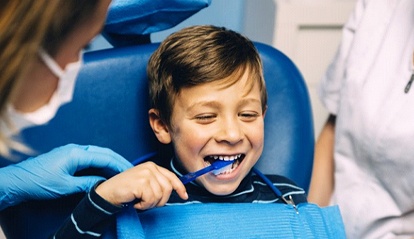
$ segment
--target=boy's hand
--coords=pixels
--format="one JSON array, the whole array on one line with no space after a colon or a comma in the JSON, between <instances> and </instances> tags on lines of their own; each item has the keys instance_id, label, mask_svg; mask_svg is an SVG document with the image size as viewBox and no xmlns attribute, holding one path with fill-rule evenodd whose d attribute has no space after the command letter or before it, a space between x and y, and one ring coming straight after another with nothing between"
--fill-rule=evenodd
<instances>
[{"instance_id":1,"label":"boy's hand","mask_svg":"<svg viewBox=\"0 0 414 239\"><path fill-rule=\"evenodd\" d=\"M115 205L119 205L139 199L133 207L140 210L151 209L149 208L164 206L168 200L173 189L177 192L180 197L185 200L188 199L186 189L182 183L176 175L168 170L157 165L152 162L146 162L125 171L113 177L99 185L96 189L97 194L99 195L109 202Z\"/></svg>"}]
</instances>

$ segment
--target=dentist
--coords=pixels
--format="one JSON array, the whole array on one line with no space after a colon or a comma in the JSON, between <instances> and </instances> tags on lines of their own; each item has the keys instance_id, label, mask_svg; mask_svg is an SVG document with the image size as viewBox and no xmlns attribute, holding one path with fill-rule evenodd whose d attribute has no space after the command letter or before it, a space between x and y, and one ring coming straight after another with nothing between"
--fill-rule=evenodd
<instances>
[{"instance_id":1,"label":"dentist","mask_svg":"<svg viewBox=\"0 0 414 239\"><path fill-rule=\"evenodd\" d=\"M21 1L5 0L0 9L0 93L0 155L7 157L11 149L16 150L25 150L24 145L12 140L12 136L29 127L45 124L53 118L60 106L71 101L77 75L82 65L82 57L81 52L96 35L100 32L105 20L110 0L98 0L60 1L38 0ZM106 168L119 173L133 166L127 160L109 149L92 146L72 145L60 147L42 155L32 158L16 164L0 168L0 210L30 200L52 199L79 192L87 191L104 178L96 176L73 176L77 171L87 168Z\"/></svg>"}]
</instances>

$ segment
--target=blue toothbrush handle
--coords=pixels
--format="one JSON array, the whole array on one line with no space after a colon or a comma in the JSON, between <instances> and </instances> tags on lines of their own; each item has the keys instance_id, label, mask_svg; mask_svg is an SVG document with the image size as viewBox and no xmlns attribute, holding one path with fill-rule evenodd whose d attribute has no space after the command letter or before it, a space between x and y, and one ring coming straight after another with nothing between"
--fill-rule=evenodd
<instances>
[{"instance_id":1,"label":"blue toothbrush handle","mask_svg":"<svg viewBox=\"0 0 414 239\"><path fill-rule=\"evenodd\" d=\"M180 179L184 185L185 184L188 183L194 180L198 177L204 174L214 170L222 168L228 165L233 163L233 160L229 161L218 160L213 163L213 164L195 172L189 173L180 177Z\"/></svg>"},{"instance_id":2,"label":"blue toothbrush handle","mask_svg":"<svg viewBox=\"0 0 414 239\"><path fill-rule=\"evenodd\" d=\"M198 177L215 169L216 168L212 165L209 166L195 172L189 173L180 177L181 182L184 184L186 184L194 180Z\"/></svg>"}]
</instances>

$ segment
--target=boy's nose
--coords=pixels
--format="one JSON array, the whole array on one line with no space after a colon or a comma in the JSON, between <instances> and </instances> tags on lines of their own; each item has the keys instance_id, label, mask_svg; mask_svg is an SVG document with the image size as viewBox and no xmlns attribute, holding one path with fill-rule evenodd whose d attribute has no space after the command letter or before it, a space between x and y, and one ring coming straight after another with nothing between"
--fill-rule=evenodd
<instances>
[{"instance_id":1,"label":"boy's nose","mask_svg":"<svg viewBox=\"0 0 414 239\"><path fill-rule=\"evenodd\" d=\"M230 144L236 144L242 140L243 138L243 132L241 127L237 121L231 120L226 120L221 123L219 132L216 136L216 140L219 142L226 142Z\"/></svg>"}]
</instances>

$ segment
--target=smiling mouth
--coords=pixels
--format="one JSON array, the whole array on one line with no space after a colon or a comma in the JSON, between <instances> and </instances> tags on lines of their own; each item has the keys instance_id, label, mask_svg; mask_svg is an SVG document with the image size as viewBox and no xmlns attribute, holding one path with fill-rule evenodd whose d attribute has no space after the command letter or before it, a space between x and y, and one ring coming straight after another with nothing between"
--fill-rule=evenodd
<instances>
[{"instance_id":1,"label":"smiling mouth","mask_svg":"<svg viewBox=\"0 0 414 239\"><path fill-rule=\"evenodd\" d=\"M211 165L213 163L218 160L230 161L234 161L233 163L220 169L215 170L212 172L216 175L225 174L229 174L234 171L243 160L245 158L245 154L238 154L236 155L214 155L206 156L204 159L207 165Z\"/></svg>"}]
</instances>

